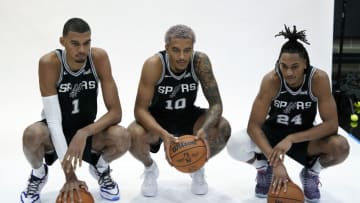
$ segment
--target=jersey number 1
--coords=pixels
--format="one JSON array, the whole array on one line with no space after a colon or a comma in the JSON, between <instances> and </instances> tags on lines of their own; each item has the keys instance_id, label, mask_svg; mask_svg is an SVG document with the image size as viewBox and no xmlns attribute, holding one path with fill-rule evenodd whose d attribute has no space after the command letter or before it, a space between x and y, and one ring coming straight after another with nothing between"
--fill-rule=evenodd
<instances>
[{"instance_id":1,"label":"jersey number 1","mask_svg":"<svg viewBox=\"0 0 360 203\"><path fill-rule=\"evenodd\" d=\"M80 113L79 112L79 101L80 100L76 99L72 101L73 107L73 109L71 113L74 114Z\"/></svg>"}]
</instances>

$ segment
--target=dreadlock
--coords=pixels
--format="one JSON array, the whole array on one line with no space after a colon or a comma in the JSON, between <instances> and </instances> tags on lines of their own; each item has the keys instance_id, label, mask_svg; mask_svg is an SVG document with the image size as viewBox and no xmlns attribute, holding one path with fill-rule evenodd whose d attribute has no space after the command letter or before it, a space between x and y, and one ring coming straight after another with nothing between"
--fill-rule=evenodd
<instances>
[{"instance_id":1,"label":"dreadlock","mask_svg":"<svg viewBox=\"0 0 360 203\"><path fill-rule=\"evenodd\" d=\"M286 31L282 31L275 35L275 37L282 36L286 39L288 39L288 41L283 44L280 53L278 60L279 60L282 54L285 53L298 53L300 57L306 60L306 64L308 68L310 66L310 62L307 50L305 48L302 43L299 42L298 39L302 42L306 44L310 45L306 38L305 30L297 31L296 27L294 24L293 29L291 32L290 28L285 25L284 24L285 30Z\"/></svg>"}]
</instances>

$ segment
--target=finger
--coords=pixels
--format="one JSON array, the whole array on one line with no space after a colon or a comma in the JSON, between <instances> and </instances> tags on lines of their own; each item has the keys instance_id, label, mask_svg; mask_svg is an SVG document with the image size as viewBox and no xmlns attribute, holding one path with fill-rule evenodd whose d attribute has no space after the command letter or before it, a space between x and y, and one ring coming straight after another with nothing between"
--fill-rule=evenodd
<instances>
[{"instance_id":1,"label":"finger","mask_svg":"<svg viewBox=\"0 0 360 203\"><path fill-rule=\"evenodd\" d=\"M82 202L81 194L80 193L80 189L78 189L80 188L76 189L76 193L78 202Z\"/></svg>"},{"instance_id":2,"label":"finger","mask_svg":"<svg viewBox=\"0 0 360 203\"><path fill-rule=\"evenodd\" d=\"M83 152L81 152L79 158L79 167L83 166L82 165L82 162Z\"/></svg>"},{"instance_id":3,"label":"finger","mask_svg":"<svg viewBox=\"0 0 360 203\"><path fill-rule=\"evenodd\" d=\"M79 157L74 157L73 164L73 169L75 172L77 165L78 160L77 162L78 158Z\"/></svg>"},{"instance_id":4,"label":"finger","mask_svg":"<svg viewBox=\"0 0 360 203\"><path fill-rule=\"evenodd\" d=\"M284 191L286 194L287 190L288 184L288 179L285 179L283 183L284 187Z\"/></svg>"},{"instance_id":5,"label":"finger","mask_svg":"<svg viewBox=\"0 0 360 203\"><path fill-rule=\"evenodd\" d=\"M272 185L272 192L274 195L276 187L277 183L276 185L276 180L273 181L271 187Z\"/></svg>"},{"instance_id":6,"label":"finger","mask_svg":"<svg viewBox=\"0 0 360 203\"><path fill-rule=\"evenodd\" d=\"M275 194L279 194L281 187L281 183L283 182L279 181L276 186L276 190Z\"/></svg>"},{"instance_id":7,"label":"finger","mask_svg":"<svg viewBox=\"0 0 360 203\"><path fill-rule=\"evenodd\" d=\"M73 188L69 193L70 197L71 198L69 198L71 203L75 202L74 201L74 193L73 195L74 191Z\"/></svg>"}]
</instances>

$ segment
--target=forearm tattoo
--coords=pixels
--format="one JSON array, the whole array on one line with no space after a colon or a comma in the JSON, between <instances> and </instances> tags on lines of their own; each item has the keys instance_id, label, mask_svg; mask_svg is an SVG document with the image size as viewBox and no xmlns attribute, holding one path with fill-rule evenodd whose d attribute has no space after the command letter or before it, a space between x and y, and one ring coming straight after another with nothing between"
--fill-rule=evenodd
<instances>
[{"instance_id":1,"label":"forearm tattoo","mask_svg":"<svg viewBox=\"0 0 360 203\"><path fill-rule=\"evenodd\" d=\"M222 112L222 103L219 91L216 80L213 74L211 64L209 59L204 53L197 52L194 57L196 74L200 81L203 92L208 102L210 107L206 115L206 118L203 127L205 130L217 124L221 116Z\"/></svg>"}]
</instances>

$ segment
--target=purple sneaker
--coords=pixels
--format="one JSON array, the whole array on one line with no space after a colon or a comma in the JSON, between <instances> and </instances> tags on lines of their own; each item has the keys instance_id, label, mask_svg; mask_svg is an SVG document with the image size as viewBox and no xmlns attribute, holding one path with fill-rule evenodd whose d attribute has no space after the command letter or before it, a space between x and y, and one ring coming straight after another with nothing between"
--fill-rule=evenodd
<instances>
[{"instance_id":1,"label":"purple sneaker","mask_svg":"<svg viewBox=\"0 0 360 203\"><path fill-rule=\"evenodd\" d=\"M319 183L320 183L318 174L310 169L304 168L303 168L300 173L300 179L302 183L304 191L305 197L305 199L309 202L315 203L320 201L320 192L318 187Z\"/></svg>"},{"instance_id":2,"label":"purple sneaker","mask_svg":"<svg viewBox=\"0 0 360 203\"><path fill-rule=\"evenodd\" d=\"M256 197L262 198L266 198L267 196L268 191L272 181L273 172L272 167L268 166L264 166L264 167L257 169L257 175L256 179L257 183L255 189L255 193Z\"/></svg>"}]
</instances>

